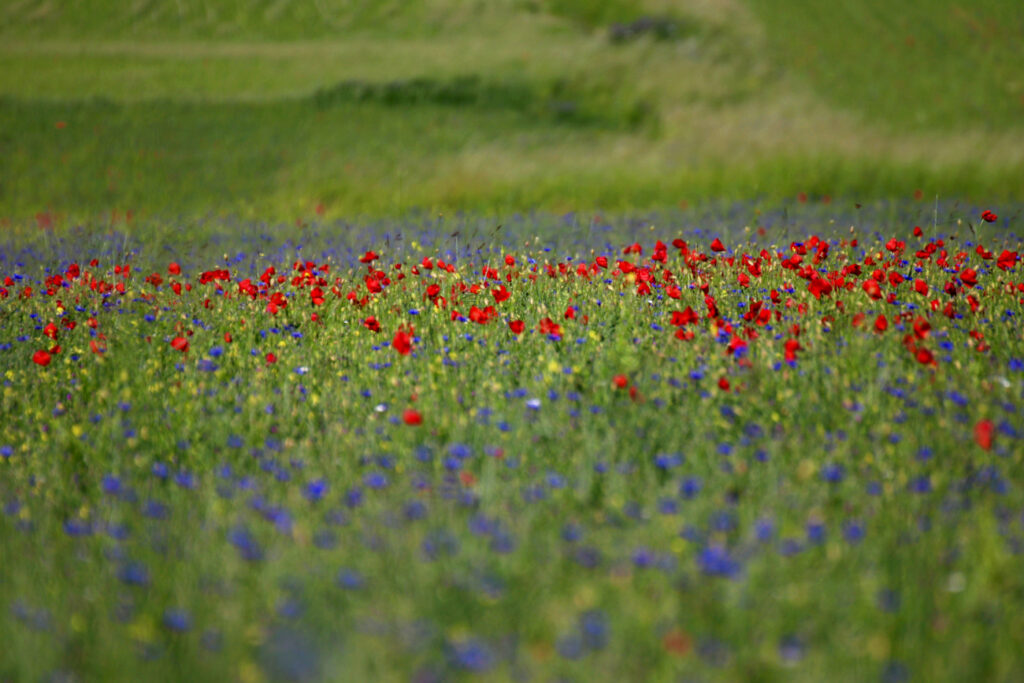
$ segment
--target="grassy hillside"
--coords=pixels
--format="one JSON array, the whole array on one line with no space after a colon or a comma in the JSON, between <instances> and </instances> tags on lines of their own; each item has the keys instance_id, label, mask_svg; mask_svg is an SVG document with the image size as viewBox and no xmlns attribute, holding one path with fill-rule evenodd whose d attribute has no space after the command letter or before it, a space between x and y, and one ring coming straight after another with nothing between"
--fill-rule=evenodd
<instances>
[{"instance_id":1,"label":"grassy hillside","mask_svg":"<svg viewBox=\"0 0 1024 683\"><path fill-rule=\"evenodd\" d=\"M820 3L809 0L786 0L787 11L780 11L778 2L749 0L778 59L802 77L817 92L836 105L863 113L865 118L887 122L895 128L933 127L954 130L967 125L994 129L1021 127L1024 119L1024 14L1019 3L993 0L966 3L949 0L893 3L882 0L863 0Z\"/></svg>"},{"instance_id":2,"label":"grassy hillside","mask_svg":"<svg viewBox=\"0 0 1024 683\"><path fill-rule=\"evenodd\" d=\"M671 205L717 197L847 195L859 197L964 196L980 199L1024 196L1024 136L1012 67L1024 43L1024 27L1013 21L1013 3L988 0L970 16L1000 28L967 58L943 48L960 15L939 1L889 13L890 43L910 21L916 28L913 50L889 50L879 42L873 3L844 4L828 11L794 0L787 11L757 2L700 1L643 3L509 0L486 3L451 0L412 2L153 2L124 6L87 0L59 4L25 0L0 9L0 213L16 220L45 211L78 219L126 209L141 214L240 213L293 220L320 211L335 215L400 213L408 209L626 208ZM931 80L920 77L923 62L932 67Z\"/></svg>"}]
</instances>

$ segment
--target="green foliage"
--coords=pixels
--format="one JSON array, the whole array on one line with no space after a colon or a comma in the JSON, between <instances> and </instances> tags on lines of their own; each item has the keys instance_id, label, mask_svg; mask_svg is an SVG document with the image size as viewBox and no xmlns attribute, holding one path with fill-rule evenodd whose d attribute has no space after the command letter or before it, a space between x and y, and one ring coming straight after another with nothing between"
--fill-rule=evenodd
<instances>
[{"instance_id":1,"label":"green foliage","mask_svg":"<svg viewBox=\"0 0 1024 683\"><path fill-rule=\"evenodd\" d=\"M598 28L603 29L614 23L629 23L641 16L644 10L642 3L632 2L628 0L548 0L542 4L544 9L554 15L568 18L589 28Z\"/></svg>"}]
</instances>

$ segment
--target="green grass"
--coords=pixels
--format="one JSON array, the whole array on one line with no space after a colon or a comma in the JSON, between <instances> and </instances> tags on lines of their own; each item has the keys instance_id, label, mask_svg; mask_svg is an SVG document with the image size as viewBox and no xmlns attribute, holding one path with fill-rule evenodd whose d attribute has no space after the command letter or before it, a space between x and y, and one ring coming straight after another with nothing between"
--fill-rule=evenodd
<instances>
[{"instance_id":1,"label":"green grass","mask_svg":"<svg viewBox=\"0 0 1024 683\"><path fill-rule=\"evenodd\" d=\"M920 188L928 196L1018 196L1024 189L1020 176L1009 178L979 158L945 169L938 179L927 161L882 162L869 158L857 159L828 151L722 160L705 151L690 168L673 165L658 157L630 163L629 153L617 166L593 166L594 153L613 155L624 138L638 145L650 144L647 132L622 133L623 120L605 120L607 109L591 121L578 112L569 120L557 112L534 113L513 108L419 104L414 126L405 108L377 102L320 103L316 97L291 102L199 104L165 102L28 104L9 101L0 103L0 143L7 151L0 159L0 198L8 216L32 216L41 211L54 211L73 224L115 210L140 216L236 213L252 217L310 218L319 204L329 217L353 213L387 215L416 208L449 211L466 207L506 212L537 205L566 211L590 204L611 210L722 198L795 196L801 191L817 196L910 196Z\"/></svg>"},{"instance_id":2,"label":"green grass","mask_svg":"<svg viewBox=\"0 0 1024 683\"><path fill-rule=\"evenodd\" d=\"M1017 3L994 0L966 3L949 0L892 3L881 0L856 0L831 3L795 0L781 8L777 1L750 0L767 38L784 66L806 80L819 93L839 107L861 113L868 121L882 121L899 130L928 127L954 131L965 126L1021 129L1024 118L1024 78L1019 65L1024 63L1024 17Z\"/></svg>"},{"instance_id":3,"label":"green grass","mask_svg":"<svg viewBox=\"0 0 1024 683\"><path fill-rule=\"evenodd\" d=\"M195 3L184 1L127 7L92 2L11 4L0 15L0 215L17 222L47 210L74 222L129 209L137 215L236 214L295 221L322 204L331 215L393 215L410 210L627 209L755 195L777 199L803 192L856 197L954 196L993 199L1023 196L1024 137L1010 99L996 93L1015 57L1017 25L1008 19L973 61L944 56L938 37L952 15L939 9L910 54L893 59L867 45L866 23L804 11L756 13L734 3L423 2L350 4L341 26L312 16L342 10L332 3ZM644 16L665 18L688 27L673 40L643 38L614 43L607 27ZM944 96L965 106L930 108L923 95L931 80L913 77L918 51L942 80ZM829 51L810 73L787 47L796 44ZM983 15L995 22L1010 4L987 3ZM890 21L894 31L918 16L907 9L906 18ZM893 69L881 69L864 54L891 61ZM975 106L981 92L992 92L991 106ZM817 30L824 48L806 39Z\"/></svg>"}]
</instances>

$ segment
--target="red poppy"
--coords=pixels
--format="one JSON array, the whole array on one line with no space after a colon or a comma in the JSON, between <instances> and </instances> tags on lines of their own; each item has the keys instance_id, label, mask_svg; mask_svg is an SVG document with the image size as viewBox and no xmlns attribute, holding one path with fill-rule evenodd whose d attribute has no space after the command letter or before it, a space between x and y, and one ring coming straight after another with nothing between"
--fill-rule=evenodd
<instances>
[{"instance_id":1,"label":"red poppy","mask_svg":"<svg viewBox=\"0 0 1024 683\"><path fill-rule=\"evenodd\" d=\"M379 259L379 255L371 250L366 252L359 260L362 263L367 264L371 263L376 260Z\"/></svg>"},{"instance_id":2,"label":"red poppy","mask_svg":"<svg viewBox=\"0 0 1024 683\"><path fill-rule=\"evenodd\" d=\"M380 332L380 324L374 316L369 316L362 322L363 326L373 332Z\"/></svg>"},{"instance_id":3,"label":"red poppy","mask_svg":"<svg viewBox=\"0 0 1024 683\"><path fill-rule=\"evenodd\" d=\"M725 251L725 247L719 238L716 238L710 245L712 251L716 252L720 252Z\"/></svg>"},{"instance_id":4,"label":"red poppy","mask_svg":"<svg viewBox=\"0 0 1024 683\"><path fill-rule=\"evenodd\" d=\"M400 355L408 355L413 350L412 341L412 328L410 327L407 333L404 327L400 327L394 336L392 342L393 347Z\"/></svg>"},{"instance_id":5,"label":"red poppy","mask_svg":"<svg viewBox=\"0 0 1024 683\"><path fill-rule=\"evenodd\" d=\"M990 223L995 221L999 218L996 214L989 210L984 210L981 215L982 220Z\"/></svg>"},{"instance_id":6,"label":"red poppy","mask_svg":"<svg viewBox=\"0 0 1024 683\"><path fill-rule=\"evenodd\" d=\"M874 323L874 328L875 332L880 333L885 332L888 327L888 321L883 313L877 316L877 317Z\"/></svg>"},{"instance_id":7,"label":"red poppy","mask_svg":"<svg viewBox=\"0 0 1024 683\"><path fill-rule=\"evenodd\" d=\"M268 352L265 357L266 362L269 364L273 364L277 362L277 356L272 352Z\"/></svg>"},{"instance_id":8,"label":"red poppy","mask_svg":"<svg viewBox=\"0 0 1024 683\"><path fill-rule=\"evenodd\" d=\"M492 295L496 303L501 303L509 299L511 295L504 285L499 286L501 287L491 290Z\"/></svg>"},{"instance_id":9,"label":"red poppy","mask_svg":"<svg viewBox=\"0 0 1024 683\"><path fill-rule=\"evenodd\" d=\"M474 305L475 306L471 306L469 317L471 321L481 324L486 324L491 320L499 316L496 310L493 306L487 306L486 308L482 309Z\"/></svg>"},{"instance_id":10,"label":"red poppy","mask_svg":"<svg viewBox=\"0 0 1024 683\"><path fill-rule=\"evenodd\" d=\"M571 306L566 309L564 316L565 319L575 319L576 314L576 310Z\"/></svg>"},{"instance_id":11,"label":"red poppy","mask_svg":"<svg viewBox=\"0 0 1024 683\"><path fill-rule=\"evenodd\" d=\"M419 426L422 422L422 416L416 409L406 409L403 414L403 420L407 425L414 426Z\"/></svg>"},{"instance_id":12,"label":"red poppy","mask_svg":"<svg viewBox=\"0 0 1024 683\"><path fill-rule=\"evenodd\" d=\"M699 319L697 313L690 307L689 306L683 311L675 311L672 313L671 324L677 326L681 326L698 323Z\"/></svg>"},{"instance_id":13,"label":"red poppy","mask_svg":"<svg viewBox=\"0 0 1024 683\"><path fill-rule=\"evenodd\" d=\"M622 374L618 374L613 377L612 381L614 386L619 389L624 389L629 385L629 381L626 375Z\"/></svg>"},{"instance_id":14,"label":"red poppy","mask_svg":"<svg viewBox=\"0 0 1024 683\"><path fill-rule=\"evenodd\" d=\"M717 307L716 300L709 295L705 295L705 303L707 307L708 311L707 317L713 319L719 317L719 313Z\"/></svg>"},{"instance_id":15,"label":"red poppy","mask_svg":"<svg viewBox=\"0 0 1024 683\"><path fill-rule=\"evenodd\" d=\"M881 298L881 290L878 282L872 279L866 279L863 284L862 287L869 297L876 300Z\"/></svg>"},{"instance_id":16,"label":"red poppy","mask_svg":"<svg viewBox=\"0 0 1024 683\"><path fill-rule=\"evenodd\" d=\"M544 317L539 323L538 328L542 334L553 335L559 338L562 336L561 326L556 323L548 317Z\"/></svg>"},{"instance_id":17,"label":"red poppy","mask_svg":"<svg viewBox=\"0 0 1024 683\"><path fill-rule=\"evenodd\" d=\"M797 339L789 338L784 345L784 356L786 361L794 361L796 358L796 352L802 349L801 345Z\"/></svg>"},{"instance_id":18,"label":"red poppy","mask_svg":"<svg viewBox=\"0 0 1024 683\"><path fill-rule=\"evenodd\" d=\"M690 652L692 645L692 640L687 634L678 628L674 628L663 636L662 641L662 645L665 651L672 655L681 657L686 655Z\"/></svg>"},{"instance_id":19,"label":"red poppy","mask_svg":"<svg viewBox=\"0 0 1024 683\"><path fill-rule=\"evenodd\" d=\"M510 254L504 256L504 260L505 264L510 267L514 267L516 263L514 256Z\"/></svg>"},{"instance_id":20,"label":"red poppy","mask_svg":"<svg viewBox=\"0 0 1024 683\"><path fill-rule=\"evenodd\" d=\"M51 354L44 350L38 350L33 354L32 359L35 364L46 367L51 361Z\"/></svg>"},{"instance_id":21,"label":"red poppy","mask_svg":"<svg viewBox=\"0 0 1024 683\"><path fill-rule=\"evenodd\" d=\"M175 262L171 262L168 267L168 272L172 275L176 275L174 276L180 275L181 271L180 265Z\"/></svg>"},{"instance_id":22,"label":"red poppy","mask_svg":"<svg viewBox=\"0 0 1024 683\"><path fill-rule=\"evenodd\" d=\"M379 293L383 291L380 281L373 277L367 276L365 279L365 283L368 291L372 293Z\"/></svg>"},{"instance_id":23,"label":"red poppy","mask_svg":"<svg viewBox=\"0 0 1024 683\"><path fill-rule=\"evenodd\" d=\"M974 437L977 444L986 451L991 449L995 432L994 424L989 420L981 420L974 426Z\"/></svg>"},{"instance_id":24,"label":"red poppy","mask_svg":"<svg viewBox=\"0 0 1024 683\"><path fill-rule=\"evenodd\" d=\"M43 330L43 334L51 339L56 340L58 333L58 329L56 325L51 322L46 325Z\"/></svg>"},{"instance_id":25,"label":"red poppy","mask_svg":"<svg viewBox=\"0 0 1024 683\"><path fill-rule=\"evenodd\" d=\"M513 320L508 322L508 326L513 333L517 335L521 334L525 328L525 323L521 320Z\"/></svg>"},{"instance_id":26,"label":"red poppy","mask_svg":"<svg viewBox=\"0 0 1024 683\"><path fill-rule=\"evenodd\" d=\"M183 337L179 336L172 339L170 343L172 348L179 351L183 353L187 352L189 349L189 344L188 340Z\"/></svg>"},{"instance_id":27,"label":"red poppy","mask_svg":"<svg viewBox=\"0 0 1024 683\"><path fill-rule=\"evenodd\" d=\"M1004 249L997 260L997 266L1004 271L1009 270L1014 268L1019 258L1018 252L1013 252Z\"/></svg>"},{"instance_id":28,"label":"red poppy","mask_svg":"<svg viewBox=\"0 0 1024 683\"><path fill-rule=\"evenodd\" d=\"M725 377L721 377L718 382L719 388L724 391L728 391L731 387L729 380Z\"/></svg>"},{"instance_id":29,"label":"red poppy","mask_svg":"<svg viewBox=\"0 0 1024 683\"><path fill-rule=\"evenodd\" d=\"M931 328L930 324L924 316L919 316L914 320L913 327L915 336L919 339L925 339L929 335Z\"/></svg>"}]
</instances>

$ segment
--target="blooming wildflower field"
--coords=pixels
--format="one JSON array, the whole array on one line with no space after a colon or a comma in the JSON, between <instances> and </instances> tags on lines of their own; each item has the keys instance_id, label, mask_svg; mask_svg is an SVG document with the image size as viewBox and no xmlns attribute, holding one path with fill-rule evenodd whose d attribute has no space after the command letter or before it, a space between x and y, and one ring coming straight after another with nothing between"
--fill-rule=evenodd
<instances>
[{"instance_id":1,"label":"blooming wildflower field","mask_svg":"<svg viewBox=\"0 0 1024 683\"><path fill-rule=\"evenodd\" d=\"M461 216L366 224L146 226L39 233L0 245L0 368L3 372L0 477L0 680L457 680L480 675L498 680L1015 680L1024 673L1024 536L1022 276L1018 206L917 208L917 204L842 209L820 202L758 213L747 207L642 217L518 216L500 225Z\"/></svg>"}]
</instances>

